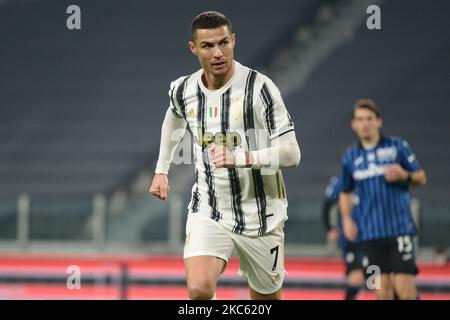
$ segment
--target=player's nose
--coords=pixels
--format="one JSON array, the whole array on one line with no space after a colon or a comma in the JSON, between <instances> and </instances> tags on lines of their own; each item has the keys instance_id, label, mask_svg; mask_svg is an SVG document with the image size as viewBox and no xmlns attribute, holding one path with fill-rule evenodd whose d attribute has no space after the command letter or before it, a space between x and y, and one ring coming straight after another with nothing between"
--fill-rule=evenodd
<instances>
[{"instance_id":1,"label":"player's nose","mask_svg":"<svg viewBox=\"0 0 450 320\"><path fill-rule=\"evenodd\" d=\"M214 57L222 57L223 55L223 54L219 47L216 47L215 51L214 52Z\"/></svg>"}]
</instances>

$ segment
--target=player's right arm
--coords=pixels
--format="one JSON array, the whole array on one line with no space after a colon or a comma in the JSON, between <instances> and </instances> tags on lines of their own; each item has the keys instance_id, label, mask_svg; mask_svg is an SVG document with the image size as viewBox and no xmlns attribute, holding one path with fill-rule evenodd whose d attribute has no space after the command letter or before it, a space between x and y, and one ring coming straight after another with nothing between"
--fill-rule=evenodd
<instances>
[{"instance_id":1,"label":"player's right arm","mask_svg":"<svg viewBox=\"0 0 450 320\"><path fill-rule=\"evenodd\" d=\"M357 239L358 230L356 225L352 218L353 198L353 191L355 183L351 169L351 165L346 153L343 157L342 162L342 190L339 195L339 208L342 218L343 229L344 235L348 240L353 241Z\"/></svg>"},{"instance_id":2,"label":"player's right arm","mask_svg":"<svg viewBox=\"0 0 450 320\"><path fill-rule=\"evenodd\" d=\"M346 238L351 241L355 241L357 237L357 227L353 220L351 215L352 211L352 196L353 198L352 192L341 192L339 196L339 208L341 213L343 226L343 231Z\"/></svg>"},{"instance_id":3,"label":"player's right arm","mask_svg":"<svg viewBox=\"0 0 450 320\"><path fill-rule=\"evenodd\" d=\"M173 157L175 151L185 132L187 123L182 114L173 96L175 93L175 83L173 82L169 91L170 101L170 105L167 111L162 125L159 155L154 178L148 192L162 200L166 200L170 189L168 179L168 173Z\"/></svg>"}]
</instances>

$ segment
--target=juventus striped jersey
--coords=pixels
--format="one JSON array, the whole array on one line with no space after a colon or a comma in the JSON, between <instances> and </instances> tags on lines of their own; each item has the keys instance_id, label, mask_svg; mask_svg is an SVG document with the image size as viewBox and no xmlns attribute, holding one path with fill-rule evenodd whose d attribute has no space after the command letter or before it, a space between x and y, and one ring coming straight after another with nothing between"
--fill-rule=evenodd
<instances>
[{"instance_id":1,"label":"juventus striped jersey","mask_svg":"<svg viewBox=\"0 0 450 320\"><path fill-rule=\"evenodd\" d=\"M219 89L214 91L208 90L204 85L201 78L203 73L202 69L188 76L181 77L171 83L169 94L170 98L170 110L179 118L184 118L193 139L193 154L196 176L188 209L189 213L205 215L218 222L228 230L249 236L257 236L265 234L287 219L287 205L286 193L281 170L265 168L258 169L246 168L215 168L210 159L208 149L209 143L221 141L237 151L251 151L269 147L275 138L294 130L294 125L286 109L279 90L269 78L234 61L235 71L231 79Z\"/></svg>"},{"instance_id":2,"label":"juventus striped jersey","mask_svg":"<svg viewBox=\"0 0 450 320\"><path fill-rule=\"evenodd\" d=\"M352 216L355 220L362 241L382 239L404 235L414 235L416 231L410 209L410 200L409 187L407 183L387 183L383 173L383 166L389 164L398 164L406 170L410 172L418 171L421 167L406 141L397 137L386 137L382 136L379 142L374 148L366 149L359 143L348 149L342 157L342 188L344 192L354 191L359 200L358 204L353 206Z\"/></svg>"}]
</instances>

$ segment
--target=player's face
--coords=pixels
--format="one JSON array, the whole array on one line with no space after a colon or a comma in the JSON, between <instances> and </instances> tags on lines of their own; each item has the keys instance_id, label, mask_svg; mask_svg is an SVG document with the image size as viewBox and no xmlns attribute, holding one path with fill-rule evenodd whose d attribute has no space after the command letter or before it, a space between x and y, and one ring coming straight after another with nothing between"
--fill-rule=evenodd
<instances>
[{"instance_id":1,"label":"player's face","mask_svg":"<svg viewBox=\"0 0 450 320\"><path fill-rule=\"evenodd\" d=\"M374 138L377 136L382 125L382 120L376 117L375 113L367 109L358 109L355 111L354 118L351 124L353 129L357 135L359 139L363 139L365 140Z\"/></svg>"},{"instance_id":2,"label":"player's face","mask_svg":"<svg viewBox=\"0 0 450 320\"><path fill-rule=\"evenodd\" d=\"M189 42L189 46L193 54L197 56L201 65L205 72L219 78L225 76L230 70L234 56L235 34L231 34L226 25L215 29L197 29L194 41Z\"/></svg>"}]
</instances>

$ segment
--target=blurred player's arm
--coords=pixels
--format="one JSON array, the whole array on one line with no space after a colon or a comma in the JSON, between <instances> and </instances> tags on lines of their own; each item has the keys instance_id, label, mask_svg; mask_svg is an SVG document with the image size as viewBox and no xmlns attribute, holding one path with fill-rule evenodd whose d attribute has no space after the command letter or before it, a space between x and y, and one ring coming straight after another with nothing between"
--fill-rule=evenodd
<instances>
[{"instance_id":1,"label":"blurred player's arm","mask_svg":"<svg viewBox=\"0 0 450 320\"><path fill-rule=\"evenodd\" d=\"M411 186L422 186L426 184L427 180L425 172L421 167L415 155L412 151L408 143L404 139L399 146L399 153L398 157L399 161L399 164L388 165L384 167L384 175L388 183L396 183L401 182L406 183Z\"/></svg>"},{"instance_id":2,"label":"blurred player's arm","mask_svg":"<svg viewBox=\"0 0 450 320\"><path fill-rule=\"evenodd\" d=\"M351 168L351 161L348 157L346 152L342 159L342 190L339 195L339 210L341 214L342 218L343 229L344 235L348 240L353 241L357 239L358 230L356 225L352 218L353 200L353 190L355 187L355 182Z\"/></svg>"},{"instance_id":3,"label":"blurred player's arm","mask_svg":"<svg viewBox=\"0 0 450 320\"><path fill-rule=\"evenodd\" d=\"M166 113L165 118L162 125L159 155L154 177L150 188L149 193L163 200L167 200L168 193L170 188L168 182L168 177L167 177L174 153L185 132L187 123L184 118L177 117L175 113L169 108Z\"/></svg>"},{"instance_id":4,"label":"blurred player's arm","mask_svg":"<svg viewBox=\"0 0 450 320\"><path fill-rule=\"evenodd\" d=\"M425 171L422 169L419 170L411 173L410 174L410 185L413 186L422 186L426 185L427 179Z\"/></svg>"},{"instance_id":5,"label":"blurred player's arm","mask_svg":"<svg viewBox=\"0 0 450 320\"><path fill-rule=\"evenodd\" d=\"M357 228L352 218L352 209L353 205L352 198L353 197L352 192L341 192L339 196L339 209L341 213L342 218L343 228L344 234L347 239L351 241L355 241L357 237Z\"/></svg>"},{"instance_id":6,"label":"blurred player's arm","mask_svg":"<svg viewBox=\"0 0 450 320\"><path fill-rule=\"evenodd\" d=\"M426 184L427 178L424 170L420 169L413 172L406 170L397 164L389 165L384 167L384 175L388 183L392 183L403 182L407 183L411 186L415 187L416 186L422 186Z\"/></svg>"}]
</instances>

